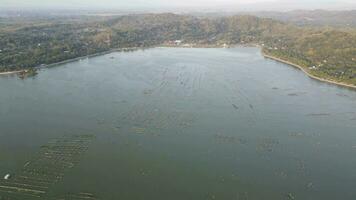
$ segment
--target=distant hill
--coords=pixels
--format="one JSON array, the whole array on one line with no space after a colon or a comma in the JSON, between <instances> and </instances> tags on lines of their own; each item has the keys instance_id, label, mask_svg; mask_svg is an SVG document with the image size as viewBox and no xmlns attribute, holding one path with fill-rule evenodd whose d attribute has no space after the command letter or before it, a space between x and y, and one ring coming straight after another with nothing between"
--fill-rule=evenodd
<instances>
[{"instance_id":1,"label":"distant hill","mask_svg":"<svg viewBox=\"0 0 356 200\"><path fill-rule=\"evenodd\" d=\"M305 10L295 10L297 11L283 12L254 12L250 14L260 17L265 17L286 22L290 22L299 25L306 26L304 25L313 26L323 26L346 27L356 27L356 10L344 11L337 11L315 10L311 11Z\"/></svg>"}]
</instances>

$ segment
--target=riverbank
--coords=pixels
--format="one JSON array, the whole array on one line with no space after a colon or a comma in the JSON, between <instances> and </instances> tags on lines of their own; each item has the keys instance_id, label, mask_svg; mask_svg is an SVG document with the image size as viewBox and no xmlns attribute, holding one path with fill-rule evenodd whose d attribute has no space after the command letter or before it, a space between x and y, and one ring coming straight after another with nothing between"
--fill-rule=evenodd
<instances>
[{"instance_id":1,"label":"riverbank","mask_svg":"<svg viewBox=\"0 0 356 200\"><path fill-rule=\"evenodd\" d=\"M264 52L262 52L262 55L266 58L268 58L282 63L290 65L299 69L305 73L306 75L315 80L332 84L340 86L349 88L356 89L356 85L349 84L332 80L326 79L313 75L309 72L303 67L299 65L283 59L273 56L269 55Z\"/></svg>"}]
</instances>

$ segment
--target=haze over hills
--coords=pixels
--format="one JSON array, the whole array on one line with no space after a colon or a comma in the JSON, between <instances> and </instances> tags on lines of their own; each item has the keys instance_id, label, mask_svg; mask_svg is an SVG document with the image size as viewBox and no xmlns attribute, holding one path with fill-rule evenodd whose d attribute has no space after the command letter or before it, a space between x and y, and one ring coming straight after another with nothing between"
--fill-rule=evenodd
<instances>
[{"instance_id":1,"label":"haze over hills","mask_svg":"<svg viewBox=\"0 0 356 200\"><path fill-rule=\"evenodd\" d=\"M199 12L189 13L196 16L207 17L229 16L238 15L251 15L264 18L269 18L288 23L292 23L299 26L329 26L343 28L352 27L356 27L356 10L319 10L303 10L283 11L285 12L277 11L266 11L244 12Z\"/></svg>"},{"instance_id":2,"label":"haze over hills","mask_svg":"<svg viewBox=\"0 0 356 200\"><path fill-rule=\"evenodd\" d=\"M152 0L148 1L138 0L123 0L119 1L113 0L100 0L102 1L88 0L84 1L78 0L53 0L49 1L33 0L2 0L1 8L10 8L17 9L21 8L36 9L47 8L54 9L87 9L92 10L103 9L127 11L158 12L198 12L205 11L214 12L259 11L288 11L300 9L320 9L335 10L356 9L356 2L351 0L317 0L313 1L301 0Z\"/></svg>"},{"instance_id":3,"label":"haze over hills","mask_svg":"<svg viewBox=\"0 0 356 200\"><path fill-rule=\"evenodd\" d=\"M319 10L297 10L281 12L282 11L272 11L236 12L219 12L201 11L197 12L193 11L179 12L171 12L178 14L184 14L205 17L234 16L232 15L251 15L264 18L270 18L281 21L294 24L300 26L330 26L343 28L352 27L356 27L356 10ZM47 18L50 16L54 17L63 16L97 16L106 17L133 14L143 14L147 12L143 11L115 10L86 10L50 9L46 10L14 9L5 9L0 13L0 17L5 18L18 17L42 17ZM161 13L152 11L149 13Z\"/></svg>"}]
</instances>

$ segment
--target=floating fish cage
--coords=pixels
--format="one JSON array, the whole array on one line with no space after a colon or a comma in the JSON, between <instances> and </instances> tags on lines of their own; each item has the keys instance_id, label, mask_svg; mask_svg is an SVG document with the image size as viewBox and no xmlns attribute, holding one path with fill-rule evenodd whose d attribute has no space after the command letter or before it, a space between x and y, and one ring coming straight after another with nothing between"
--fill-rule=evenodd
<instances>
[{"instance_id":1,"label":"floating fish cage","mask_svg":"<svg viewBox=\"0 0 356 200\"><path fill-rule=\"evenodd\" d=\"M71 136L51 141L41 147L39 153L30 160L24 164L23 168L13 176L9 175L4 177L4 180L0 181L0 199L13 199L17 200L42 198L45 195L52 185L56 183L62 179L67 171L75 166L79 161L82 155L86 152L93 137L92 135L78 135L74 136Z\"/></svg>"}]
</instances>

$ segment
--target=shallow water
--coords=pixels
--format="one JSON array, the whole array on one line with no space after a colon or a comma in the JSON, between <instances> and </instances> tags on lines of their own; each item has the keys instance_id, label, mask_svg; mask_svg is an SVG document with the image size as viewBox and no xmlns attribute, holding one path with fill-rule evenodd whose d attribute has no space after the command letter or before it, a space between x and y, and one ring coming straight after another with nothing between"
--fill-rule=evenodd
<instances>
[{"instance_id":1,"label":"shallow water","mask_svg":"<svg viewBox=\"0 0 356 200\"><path fill-rule=\"evenodd\" d=\"M14 76L0 76L0 175L19 175L28 161L36 159L43 145L60 138L76 135L91 135L95 137L74 167L63 170L64 176L48 188L42 199L57 199L65 196L89 193L99 199L163 200L200 199L252 200L269 199L296 199L313 200L356 199L356 92L351 90L312 80L295 68L262 57L258 48L204 49L157 48L141 51L123 53L119 52L83 60L43 70L36 77L22 80ZM16 194L10 194L2 189L3 179L0 183L0 197L10 196L16 200Z\"/></svg>"}]
</instances>

